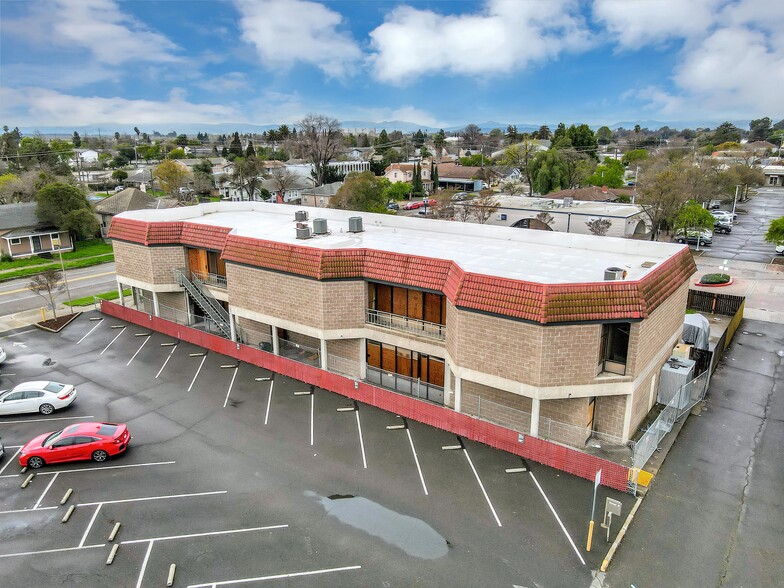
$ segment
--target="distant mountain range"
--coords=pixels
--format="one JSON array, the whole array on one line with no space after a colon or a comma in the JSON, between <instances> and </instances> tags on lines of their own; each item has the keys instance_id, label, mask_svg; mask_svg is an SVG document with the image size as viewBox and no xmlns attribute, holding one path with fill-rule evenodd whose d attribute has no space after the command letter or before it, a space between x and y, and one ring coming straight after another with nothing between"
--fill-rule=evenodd
<instances>
[{"instance_id":1,"label":"distant mountain range","mask_svg":"<svg viewBox=\"0 0 784 588\"><path fill-rule=\"evenodd\" d=\"M183 123L144 126L141 130L152 135L154 130L164 135L173 131L179 134L195 135L200 132L212 134L227 134L235 132L260 134L265 131L278 128L277 124L260 125L245 123L221 123L215 124ZM21 127L22 134L29 135L39 133L43 135L70 136L76 131L83 135L95 136L100 134L111 138L115 132L134 135L133 125L107 123L99 125L83 125L71 127L53 126ZM406 133L411 133L421 130L426 133L438 132L439 128L407 121L376 121L346 120L341 122L341 126L346 130L374 129L378 132L385 128L388 132L396 130ZM715 128L725 121L707 121L703 120L671 121L639 120L641 121L623 121L605 126L614 130L619 128L632 129L638 124L643 128L655 130L665 126L675 129ZM514 124L519 132L532 132L539 128L540 124L520 123L505 123L494 121L476 123L485 133L497 127L505 132L509 124ZM455 133L465 128L466 124L442 128L446 133ZM741 129L748 129L748 120L729 121ZM559 123L545 123L553 132ZM595 130L604 125L598 124L589 124ZM297 123L286 123L291 127L295 127Z\"/></svg>"}]
</instances>

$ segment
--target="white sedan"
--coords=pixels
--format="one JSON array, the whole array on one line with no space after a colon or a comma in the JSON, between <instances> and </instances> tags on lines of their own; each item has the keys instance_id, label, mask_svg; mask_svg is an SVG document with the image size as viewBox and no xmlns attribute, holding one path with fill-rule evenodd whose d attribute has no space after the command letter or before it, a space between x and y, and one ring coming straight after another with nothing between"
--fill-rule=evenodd
<instances>
[{"instance_id":1,"label":"white sedan","mask_svg":"<svg viewBox=\"0 0 784 588\"><path fill-rule=\"evenodd\" d=\"M7 356L1 346L0 348L0 364L1 364L6 360Z\"/></svg>"},{"instance_id":2,"label":"white sedan","mask_svg":"<svg viewBox=\"0 0 784 588\"><path fill-rule=\"evenodd\" d=\"M0 415L28 413L38 412L45 415L49 415L57 409L62 409L73 403L77 396L76 388L72 385L49 381L34 381L20 384L10 390L0 391Z\"/></svg>"}]
</instances>

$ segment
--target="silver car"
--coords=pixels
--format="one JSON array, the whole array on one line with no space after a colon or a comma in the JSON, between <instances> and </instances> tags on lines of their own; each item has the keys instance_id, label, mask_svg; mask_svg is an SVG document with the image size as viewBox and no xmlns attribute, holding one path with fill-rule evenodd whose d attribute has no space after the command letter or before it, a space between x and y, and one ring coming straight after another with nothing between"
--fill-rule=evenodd
<instances>
[{"instance_id":1,"label":"silver car","mask_svg":"<svg viewBox=\"0 0 784 588\"><path fill-rule=\"evenodd\" d=\"M0 415L31 413L38 412L45 415L49 415L57 409L62 409L73 403L77 396L76 388L72 385L49 381L34 381L20 384L10 390L0 391Z\"/></svg>"}]
</instances>

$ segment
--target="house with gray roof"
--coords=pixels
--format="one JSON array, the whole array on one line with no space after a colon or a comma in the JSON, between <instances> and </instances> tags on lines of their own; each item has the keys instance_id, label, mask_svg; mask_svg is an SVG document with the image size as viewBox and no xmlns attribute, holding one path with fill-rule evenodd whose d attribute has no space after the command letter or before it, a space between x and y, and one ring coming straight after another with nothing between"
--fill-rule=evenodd
<instances>
[{"instance_id":1,"label":"house with gray roof","mask_svg":"<svg viewBox=\"0 0 784 588\"><path fill-rule=\"evenodd\" d=\"M51 253L58 250L67 251L73 250L73 244L68 231L60 231L50 223L41 222L36 213L36 202L26 203L7 204L0 206L0 255L10 257L14 259L29 257L35 255Z\"/></svg>"},{"instance_id":2,"label":"house with gray roof","mask_svg":"<svg viewBox=\"0 0 784 588\"><path fill-rule=\"evenodd\" d=\"M102 236L106 236L113 216L120 213L134 210L171 208L179 206L179 201L168 198L157 198L137 188L127 188L119 192L94 203L94 210L100 224Z\"/></svg>"}]
</instances>

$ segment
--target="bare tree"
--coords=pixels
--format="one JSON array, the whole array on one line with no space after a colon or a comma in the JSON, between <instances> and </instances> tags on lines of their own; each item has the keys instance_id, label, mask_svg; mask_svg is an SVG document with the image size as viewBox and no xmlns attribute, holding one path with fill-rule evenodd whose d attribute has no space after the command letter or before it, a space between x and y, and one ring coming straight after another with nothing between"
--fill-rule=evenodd
<instances>
[{"instance_id":1,"label":"bare tree","mask_svg":"<svg viewBox=\"0 0 784 588\"><path fill-rule=\"evenodd\" d=\"M286 191L296 186L300 177L284 167L275 167L271 169L269 176L276 188L276 192L282 197Z\"/></svg>"},{"instance_id":2,"label":"bare tree","mask_svg":"<svg viewBox=\"0 0 784 588\"><path fill-rule=\"evenodd\" d=\"M480 224L485 224L492 216L497 209L499 205L492 194L482 194L472 200L469 206L471 210L471 214L475 217Z\"/></svg>"},{"instance_id":3,"label":"bare tree","mask_svg":"<svg viewBox=\"0 0 784 588\"><path fill-rule=\"evenodd\" d=\"M555 219L552 215L545 211L541 211L543 212L538 213L535 218L542 223L550 228Z\"/></svg>"},{"instance_id":4,"label":"bare tree","mask_svg":"<svg viewBox=\"0 0 784 588\"><path fill-rule=\"evenodd\" d=\"M477 125L472 123L467 125L460 134L464 140L467 146L472 147L479 145L481 141L482 135L481 129Z\"/></svg>"},{"instance_id":5,"label":"bare tree","mask_svg":"<svg viewBox=\"0 0 784 588\"><path fill-rule=\"evenodd\" d=\"M513 195L523 194L525 190L526 186L524 183L518 180L511 179L501 183L500 188L503 192L508 194Z\"/></svg>"},{"instance_id":6,"label":"bare tree","mask_svg":"<svg viewBox=\"0 0 784 588\"><path fill-rule=\"evenodd\" d=\"M314 176L317 185L323 185L327 176L329 162L343 145L343 137L339 122L334 118L319 114L309 114L298 123L298 135L305 157L314 167Z\"/></svg>"},{"instance_id":7,"label":"bare tree","mask_svg":"<svg viewBox=\"0 0 784 588\"><path fill-rule=\"evenodd\" d=\"M469 203L457 203L454 208L454 220L461 222L468 222L469 218L473 215L472 209Z\"/></svg>"},{"instance_id":8,"label":"bare tree","mask_svg":"<svg viewBox=\"0 0 784 588\"><path fill-rule=\"evenodd\" d=\"M598 236L605 236L612 225L612 221L604 218L594 219L585 223L592 234Z\"/></svg>"},{"instance_id":9,"label":"bare tree","mask_svg":"<svg viewBox=\"0 0 784 588\"><path fill-rule=\"evenodd\" d=\"M515 168L520 172L528 187L528 194L531 195L532 190L531 164L539 148L538 142L526 139L521 142L521 143L507 147L500 161L502 165Z\"/></svg>"},{"instance_id":10,"label":"bare tree","mask_svg":"<svg viewBox=\"0 0 784 588\"><path fill-rule=\"evenodd\" d=\"M28 290L44 298L48 303L52 311L54 318L57 318L56 309L56 298L66 290L66 285L63 279L62 274L59 270L50 269L34 276L27 286Z\"/></svg>"}]
</instances>

